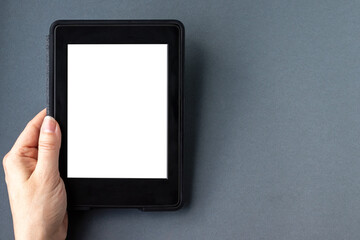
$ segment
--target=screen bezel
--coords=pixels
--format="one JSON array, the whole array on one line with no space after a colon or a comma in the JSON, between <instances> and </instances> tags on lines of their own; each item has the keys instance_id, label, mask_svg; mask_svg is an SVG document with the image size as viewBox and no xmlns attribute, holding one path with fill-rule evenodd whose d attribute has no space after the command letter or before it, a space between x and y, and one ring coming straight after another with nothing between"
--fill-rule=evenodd
<instances>
[{"instance_id":1,"label":"screen bezel","mask_svg":"<svg viewBox=\"0 0 360 240\"><path fill-rule=\"evenodd\" d=\"M158 20L106 21L78 21L57 21L51 26L49 48L50 46L49 113L58 121L62 131L62 143L59 160L59 169L67 190L69 207L132 207L148 209L178 208L182 204L182 111L183 101L182 92L184 32L183 25L177 21ZM148 179L98 178L67 178L67 44L86 44L168 44L168 149L168 179Z\"/></svg>"}]
</instances>

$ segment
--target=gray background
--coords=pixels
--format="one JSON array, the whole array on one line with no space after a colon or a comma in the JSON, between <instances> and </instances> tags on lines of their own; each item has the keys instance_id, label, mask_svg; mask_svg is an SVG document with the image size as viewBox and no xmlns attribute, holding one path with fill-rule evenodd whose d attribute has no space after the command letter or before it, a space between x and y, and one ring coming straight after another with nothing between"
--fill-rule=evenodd
<instances>
[{"instance_id":1,"label":"gray background","mask_svg":"<svg viewBox=\"0 0 360 240\"><path fill-rule=\"evenodd\" d=\"M143 213L137 210L96 210L71 214L69 234L71 239L360 239L360 233L360 93L360 1L292 1L284 0L194 1L190 0L168 1L1 1L0 3L0 155L5 155L27 122L46 105L46 80L47 76L46 37L50 24L57 19L160 19L173 18L181 20L186 28L186 78L185 145L186 205L178 212ZM2 170L0 173L0 239L11 239L13 232L7 194Z\"/></svg>"}]
</instances>

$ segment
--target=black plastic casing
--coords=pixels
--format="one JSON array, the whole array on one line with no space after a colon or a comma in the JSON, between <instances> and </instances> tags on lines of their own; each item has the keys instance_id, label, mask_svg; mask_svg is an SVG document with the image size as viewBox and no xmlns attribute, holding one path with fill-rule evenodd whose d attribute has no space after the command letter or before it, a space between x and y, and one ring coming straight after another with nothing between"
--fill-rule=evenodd
<instances>
[{"instance_id":1,"label":"black plastic casing","mask_svg":"<svg viewBox=\"0 0 360 240\"><path fill-rule=\"evenodd\" d=\"M176 210L183 206L183 112L184 98L183 87L184 65L184 26L180 21L174 20L58 20L51 24L49 38L49 67L48 100L47 114L54 117L58 122L62 131L62 142L59 160L59 166L60 174L64 181L67 192L69 209L87 209L101 207L138 208L145 211ZM149 44L164 43L168 44L168 179L152 179L76 178L67 178L67 44L97 44L103 44Z\"/></svg>"}]
</instances>

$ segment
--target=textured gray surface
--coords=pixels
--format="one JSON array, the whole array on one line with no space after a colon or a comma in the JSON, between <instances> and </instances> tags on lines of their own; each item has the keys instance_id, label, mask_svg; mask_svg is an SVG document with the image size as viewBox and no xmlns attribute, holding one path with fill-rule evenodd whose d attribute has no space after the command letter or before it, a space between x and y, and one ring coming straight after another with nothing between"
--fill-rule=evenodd
<instances>
[{"instance_id":1,"label":"textured gray surface","mask_svg":"<svg viewBox=\"0 0 360 240\"><path fill-rule=\"evenodd\" d=\"M155 19L173 18L181 20L186 28L186 116L185 153L188 203L179 212L145 213L135 210L96 210L71 214L69 239L360 239L360 110L359 106L360 96L360 3L356 1L256 1L252 0L228 1L115 1L0 1L0 155L6 153L28 120L46 105L46 37L49 26L56 19ZM0 239L11 239L12 227L7 194L2 171L0 172Z\"/></svg>"}]
</instances>

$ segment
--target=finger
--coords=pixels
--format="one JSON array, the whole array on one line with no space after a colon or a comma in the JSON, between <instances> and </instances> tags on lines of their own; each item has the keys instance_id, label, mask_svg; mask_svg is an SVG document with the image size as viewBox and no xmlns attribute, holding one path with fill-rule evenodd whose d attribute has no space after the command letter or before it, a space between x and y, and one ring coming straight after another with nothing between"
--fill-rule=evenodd
<instances>
[{"instance_id":1,"label":"finger","mask_svg":"<svg viewBox=\"0 0 360 240\"><path fill-rule=\"evenodd\" d=\"M49 116L46 116L42 124L40 132L38 147L38 160L37 165L35 171L39 171L46 174L52 174L58 172L58 163L59 153L61 142L61 135L60 128L58 124L55 119Z\"/></svg>"},{"instance_id":2,"label":"finger","mask_svg":"<svg viewBox=\"0 0 360 240\"><path fill-rule=\"evenodd\" d=\"M7 156L3 161L3 165L5 172L5 174L9 177L25 180L30 176L36 165L37 154L38 154L37 148L40 129L42 121L46 114L46 110L44 109L39 113L27 124L25 128L17 139Z\"/></svg>"},{"instance_id":3,"label":"finger","mask_svg":"<svg viewBox=\"0 0 360 240\"><path fill-rule=\"evenodd\" d=\"M39 136L40 130L41 125L46 114L46 109L44 109L36 115L27 125L23 131L17 139L14 145L11 150L12 151L18 151L22 149L27 148L37 147L38 143Z\"/></svg>"}]
</instances>

